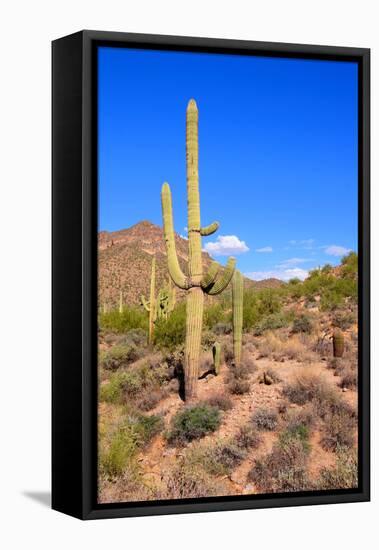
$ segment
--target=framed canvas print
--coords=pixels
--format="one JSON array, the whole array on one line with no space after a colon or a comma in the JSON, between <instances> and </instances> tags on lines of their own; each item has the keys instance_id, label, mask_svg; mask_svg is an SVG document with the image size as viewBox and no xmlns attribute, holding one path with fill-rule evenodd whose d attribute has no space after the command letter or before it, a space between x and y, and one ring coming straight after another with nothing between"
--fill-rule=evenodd
<instances>
[{"instance_id":1,"label":"framed canvas print","mask_svg":"<svg viewBox=\"0 0 379 550\"><path fill-rule=\"evenodd\" d=\"M82 519L364 501L369 499L369 49L84 31L53 41L53 508Z\"/></svg>"}]
</instances>

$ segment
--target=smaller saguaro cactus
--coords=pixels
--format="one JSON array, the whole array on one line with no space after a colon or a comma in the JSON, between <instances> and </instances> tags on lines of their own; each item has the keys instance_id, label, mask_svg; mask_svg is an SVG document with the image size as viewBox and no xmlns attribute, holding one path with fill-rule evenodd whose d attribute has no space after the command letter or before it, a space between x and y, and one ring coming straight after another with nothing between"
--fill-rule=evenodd
<instances>
[{"instance_id":1,"label":"smaller saguaro cactus","mask_svg":"<svg viewBox=\"0 0 379 550\"><path fill-rule=\"evenodd\" d=\"M213 360L214 371L217 377L218 374L219 376L221 364L221 346L219 342L215 342L212 348Z\"/></svg>"},{"instance_id":2,"label":"smaller saguaro cactus","mask_svg":"<svg viewBox=\"0 0 379 550\"><path fill-rule=\"evenodd\" d=\"M142 294L141 301L143 306L149 313L149 332L148 341L150 345L153 341L154 325L155 321L157 312L156 308L155 287L155 267L156 261L154 256L152 260L151 274L150 287L150 299L148 302Z\"/></svg>"},{"instance_id":3,"label":"smaller saguaro cactus","mask_svg":"<svg viewBox=\"0 0 379 550\"><path fill-rule=\"evenodd\" d=\"M240 272L237 269L234 273L232 280L232 301L233 323L233 342L234 361L237 366L241 362L242 348L242 336L243 314L243 278Z\"/></svg>"},{"instance_id":4,"label":"smaller saguaro cactus","mask_svg":"<svg viewBox=\"0 0 379 550\"><path fill-rule=\"evenodd\" d=\"M333 355L335 358L339 358L343 357L344 349L344 336L341 330L337 328L336 328L333 333L332 339L333 341Z\"/></svg>"},{"instance_id":5,"label":"smaller saguaro cactus","mask_svg":"<svg viewBox=\"0 0 379 550\"><path fill-rule=\"evenodd\" d=\"M157 303L157 318L162 318L166 320L170 314L174 309L176 301L176 291L173 287L170 279L168 279L166 286L161 289L158 294Z\"/></svg>"},{"instance_id":6,"label":"smaller saguaro cactus","mask_svg":"<svg viewBox=\"0 0 379 550\"><path fill-rule=\"evenodd\" d=\"M119 313L122 314L123 312L123 292L124 291L120 290L119 299Z\"/></svg>"}]
</instances>

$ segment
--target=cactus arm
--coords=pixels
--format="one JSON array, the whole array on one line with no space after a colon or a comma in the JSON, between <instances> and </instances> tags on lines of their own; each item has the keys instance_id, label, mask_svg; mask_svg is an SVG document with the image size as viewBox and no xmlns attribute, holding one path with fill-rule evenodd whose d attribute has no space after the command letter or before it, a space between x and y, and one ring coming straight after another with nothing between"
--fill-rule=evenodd
<instances>
[{"instance_id":1,"label":"cactus arm","mask_svg":"<svg viewBox=\"0 0 379 550\"><path fill-rule=\"evenodd\" d=\"M235 268L236 261L234 257L230 257L221 276L218 278L212 286L207 288L205 291L208 295L215 295L219 294L224 291L232 279Z\"/></svg>"},{"instance_id":2,"label":"cactus arm","mask_svg":"<svg viewBox=\"0 0 379 550\"><path fill-rule=\"evenodd\" d=\"M207 236L211 235L217 231L219 227L219 222L216 221L211 224L207 226L201 228L200 231L201 236Z\"/></svg>"},{"instance_id":3,"label":"cactus arm","mask_svg":"<svg viewBox=\"0 0 379 550\"><path fill-rule=\"evenodd\" d=\"M203 277L201 282L201 286L204 290L214 284L220 268L220 265L216 261L212 262L207 272Z\"/></svg>"},{"instance_id":4,"label":"cactus arm","mask_svg":"<svg viewBox=\"0 0 379 550\"><path fill-rule=\"evenodd\" d=\"M141 295L141 302L142 306L146 309L145 310L149 312L150 310L149 301L148 303L143 295Z\"/></svg>"},{"instance_id":5,"label":"cactus arm","mask_svg":"<svg viewBox=\"0 0 379 550\"><path fill-rule=\"evenodd\" d=\"M173 221L171 191L168 183L164 183L162 187L161 196L162 204L164 237L165 241L168 263L168 268L170 276L174 283L180 288L185 290L190 288L189 280L183 273L180 267L176 251Z\"/></svg>"}]
</instances>

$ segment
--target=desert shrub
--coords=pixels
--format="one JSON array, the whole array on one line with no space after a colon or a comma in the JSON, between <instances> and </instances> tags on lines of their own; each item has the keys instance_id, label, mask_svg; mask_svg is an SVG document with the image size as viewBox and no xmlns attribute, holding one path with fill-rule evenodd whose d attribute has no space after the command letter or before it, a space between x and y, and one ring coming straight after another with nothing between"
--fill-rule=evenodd
<instances>
[{"instance_id":1,"label":"desert shrub","mask_svg":"<svg viewBox=\"0 0 379 550\"><path fill-rule=\"evenodd\" d=\"M250 424L246 424L239 429L237 433L234 437L234 441L237 446L242 449L254 449L258 447L262 441L262 437Z\"/></svg>"},{"instance_id":2,"label":"desert shrub","mask_svg":"<svg viewBox=\"0 0 379 550\"><path fill-rule=\"evenodd\" d=\"M133 427L134 431L137 435L138 441L139 446L143 446L149 443L153 437L159 433L163 430L164 424L162 417L158 415L154 415L146 416L141 414L130 418L129 421Z\"/></svg>"},{"instance_id":3,"label":"desert shrub","mask_svg":"<svg viewBox=\"0 0 379 550\"><path fill-rule=\"evenodd\" d=\"M169 443L184 444L195 439L199 439L208 433L216 431L221 423L219 409L213 406L205 405L195 405L178 412L172 419L170 431L167 435L167 439Z\"/></svg>"},{"instance_id":4,"label":"desert shrub","mask_svg":"<svg viewBox=\"0 0 379 550\"><path fill-rule=\"evenodd\" d=\"M231 323L223 322L219 322L214 325L212 329L215 334L218 335L225 335L231 334L232 330L232 326Z\"/></svg>"},{"instance_id":5,"label":"desert shrub","mask_svg":"<svg viewBox=\"0 0 379 550\"><path fill-rule=\"evenodd\" d=\"M256 367L253 361L249 360L242 362L238 365L231 365L227 376L225 382L227 385L229 392L234 395L240 395L250 392L250 387L249 378L250 374L256 370Z\"/></svg>"},{"instance_id":6,"label":"desert shrub","mask_svg":"<svg viewBox=\"0 0 379 550\"><path fill-rule=\"evenodd\" d=\"M210 477L203 469L191 464L188 465L182 462L168 473L164 478L164 482L166 486L160 497L164 499L172 499L197 498L228 494L228 490L224 484Z\"/></svg>"},{"instance_id":7,"label":"desert shrub","mask_svg":"<svg viewBox=\"0 0 379 550\"><path fill-rule=\"evenodd\" d=\"M283 336L277 335L269 331L262 340L258 342L259 353L260 357L271 357L276 361L284 361L285 359L296 360L303 363L308 362L312 362L315 358L315 354L307 349L298 335L295 335L290 338Z\"/></svg>"},{"instance_id":8,"label":"desert shrub","mask_svg":"<svg viewBox=\"0 0 379 550\"><path fill-rule=\"evenodd\" d=\"M299 410L292 410L286 411L285 419L287 423L287 430L291 432L296 432L303 427L307 428L309 433L309 428L313 425L314 421L314 412L311 406L307 406Z\"/></svg>"},{"instance_id":9,"label":"desert shrub","mask_svg":"<svg viewBox=\"0 0 379 550\"><path fill-rule=\"evenodd\" d=\"M289 325L289 320L288 315L281 312L277 312L269 315L263 318L258 322L254 326L254 335L258 336L262 335L265 331L269 330L273 330L285 327Z\"/></svg>"},{"instance_id":10,"label":"desert shrub","mask_svg":"<svg viewBox=\"0 0 379 550\"><path fill-rule=\"evenodd\" d=\"M209 350L213 345L216 339L214 333L209 330L206 330L202 331L201 339L201 343L203 350Z\"/></svg>"},{"instance_id":11,"label":"desert shrub","mask_svg":"<svg viewBox=\"0 0 379 550\"><path fill-rule=\"evenodd\" d=\"M225 365L226 364L230 366L234 359L234 356L233 347L229 344L227 344L223 346L222 351L224 358Z\"/></svg>"},{"instance_id":12,"label":"desert shrub","mask_svg":"<svg viewBox=\"0 0 379 550\"><path fill-rule=\"evenodd\" d=\"M157 346L171 351L184 343L185 339L186 313L186 306L185 302L181 302L176 306L174 310L167 319L158 319L155 325L154 337L154 341Z\"/></svg>"},{"instance_id":13,"label":"desert shrub","mask_svg":"<svg viewBox=\"0 0 379 550\"><path fill-rule=\"evenodd\" d=\"M148 329L148 316L146 311L139 308L125 307L122 313L117 310L113 310L109 312L99 314L99 327L102 329L108 329L118 333L130 331L132 329L142 329L146 334Z\"/></svg>"},{"instance_id":14,"label":"desert shrub","mask_svg":"<svg viewBox=\"0 0 379 550\"><path fill-rule=\"evenodd\" d=\"M248 380L236 379L231 379L228 383L228 388L229 392L233 395L242 395L248 393L250 390L250 384Z\"/></svg>"},{"instance_id":15,"label":"desert shrub","mask_svg":"<svg viewBox=\"0 0 379 550\"><path fill-rule=\"evenodd\" d=\"M288 492L305 490L309 488L309 480L307 474L307 463L308 453L304 448L302 442L295 438L289 438L278 442L274 446L272 452L261 459L256 460L255 464L248 476L249 480L252 481L260 492Z\"/></svg>"},{"instance_id":16,"label":"desert shrub","mask_svg":"<svg viewBox=\"0 0 379 550\"><path fill-rule=\"evenodd\" d=\"M301 443L305 452L309 452L310 448L309 441L309 427L304 424L299 424L297 425L292 425L291 428L287 427L279 436L279 443L282 447L286 447L292 440L298 441Z\"/></svg>"},{"instance_id":17,"label":"desert shrub","mask_svg":"<svg viewBox=\"0 0 379 550\"><path fill-rule=\"evenodd\" d=\"M163 429L163 422L161 418L157 416L146 416L139 414L128 414L115 428L113 432L103 435L100 439L100 472L108 477L120 476L125 469L136 468L134 461L137 451L142 448L158 433Z\"/></svg>"},{"instance_id":18,"label":"desert shrub","mask_svg":"<svg viewBox=\"0 0 379 550\"><path fill-rule=\"evenodd\" d=\"M254 413L252 417L252 421L256 428L261 431L273 431L277 427L278 421L278 416L276 412L272 410L261 408Z\"/></svg>"},{"instance_id":19,"label":"desert shrub","mask_svg":"<svg viewBox=\"0 0 379 550\"><path fill-rule=\"evenodd\" d=\"M358 484L358 460L356 451L351 451L345 448L337 448L337 457L336 466L328 468L325 467L321 469L319 478L316 485L318 489L325 490L357 488Z\"/></svg>"},{"instance_id":20,"label":"desert shrub","mask_svg":"<svg viewBox=\"0 0 379 550\"><path fill-rule=\"evenodd\" d=\"M353 313L349 312L348 312L339 311L334 314L332 322L333 326L337 327L344 331L357 321L357 315Z\"/></svg>"},{"instance_id":21,"label":"desert shrub","mask_svg":"<svg viewBox=\"0 0 379 550\"><path fill-rule=\"evenodd\" d=\"M309 318L305 315L301 315L294 320L292 327L292 332L295 333L305 333L310 334L312 331L312 324Z\"/></svg>"},{"instance_id":22,"label":"desert shrub","mask_svg":"<svg viewBox=\"0 0 379 550\"><path fill-rule=\"evenodd\" d=\"M281 379L274 368L269 367L269 368L265 370L261 378L260 377L260 382L264 382L267 384L275 384L281 382Z\"/></svg>"},{"instance_id":23,"label":"desert shrub","mask_svg":"<svg viewBox=\"0 0 379 550\"><path fill-rule=\"evenodd\" d=\"M298 376L294 382L286 385L283 389L283 393L293 404L302 405L315 399L320 401L324 401L330 393L334 396L335 392L333 390L327 383L322 376L304 372Z\"/></svg>"},{"instance_id":24,"label":"desert shrub","mask_svg":"<svg viewBox=\"0 0 379 550\"><path fill-rule=\"evenodd\" d=\"M224 311L220 303L216 303L205 307L204 312L204 324L205 328L210 330L218 324L223 324L225 319Z\"/></svg>"},{"instance_id":25,"label":"desert shrub","mask_svg":"<svg viewBox=\"0 0 379 550\"><path fill-rule=\"evenodd\" d=\"M137 448L137 444L134 438L128 433L124 433L120 431L119 433L115 434L108 448L100 451L100 472L108 477L114 477L122 474L123 470L128 466L130 467L134 459Z\"/></svg>"},{"instance_id":26,"label":"desert shrub","mask_svg":"<svg viewBox=\"0 0 379 550\"><path fill-rule=\"evenodd\" d=\"M157 388L157 389L144 393L141 398L136 401L137 408L143 411L149 411L156 407L160 401L166 397L168 390L166 391L162 388Z\"/></svg>"},{"instance_id":27,"label":"desert shrub","mask_svg":"<svg viewBox=\"0 0 379 550\"><path fill-rule=\"evenodd\" d=\"M216 440L216 442L202 444L190 450L187 456L187 460L204 468L207 473L214 475L222 475L229 474L246 456L246 451L234 443L232 439L227 440Z\"/></svg>"},{"instance_id":28,"label":"desert shrub","mask_svg":"<svg viewBox=\"0 0 379 550\"><path fill-rule=\"evenodd\" d=\"M330 410L325 416L324 434L321 440L321 444L324 449L336 452L339 447L346 447L351 448L354 444L354 430L356 423L356 421L350 410L344 407L338 410Z\"/></svg>"},{"instance_id":29,"label":"desert shrub","mask_svg":"<svg viewBox=\"0 0 379 550\"><path fill-rule=\"evenodd\" d=\"M348 369L344 371L343 371L341 376L340 387L345 388L353 389L357 387L357 374L356 370L352 369Z\"/></svg>"},{"instance_id":30,"label":"desert shrub","mask_svg":"<svg viewBox=\"0 0 379 550\"><path fill-rule=\"evenodd\" d=\"M210 395L207 399L203 401L203 405L204 404L211 406L216 407L221 410L225 411L229 410L233 408L233 402L228 395L227 395L223 393L215 393Z\"/></svg>"},{"instance_id":31,"label":"desert shrub","mask_svg":"<svg viewBox=\"0 0 379 550\"><path fill-rule=\"evenodd\" d=\"M146 346L147 340L147 332L140 328L130 329L126 334L119 335L116 342L120 345L125 345L134 346L140 348Z\"/></svg>"},{"instance_id":32,"label":"desert shrub","mask_svg":"<svg viewBox=\"0 0 379 550\"><path fill-rule=\"evenodd\" d=\"M240 364L231 366L228 372L227 381L231 379L247 380L252 373L257 369L253 361L249 362L241 362Z\"/></svg>"},{"instance_id":33,"label":"desert shrub","mask_svg":"<svg viewBox=\"0 0 379 550\"><path fill-rule=\"evenodd\" d=\"M138 359L140 355L137 349L134 345L121 345L119 344L111 348L102 355L100 362L100 366L105 369L114 371L121 367L124 367Z\"/></svg>"},{"instance_id":34,"label":"desert shrub","mask_svg":"<svg viewBox=\"0 0 379 550\"><path fill-rule=\"evenodd\" d=\"M280 290L272 289L265 289L258 291L249 289L244 292L243 324L243 329L250 330L266 317L280 312L281 306L281 294Z\"/></svg>"},{"instance_id":35,"label":"desert shrub","mask_svg":"<svg viewBox=\"0 0 379 550\"><path fill-rule=\"evenodd\" d=\"M100 386L100 400L112 403L121 403L143 397L143 392L148 390L151 391L158 388L162 382L162 372L158 369L153 369L146 365L142 365L138 368L132 369L125 371L117 371L111 374L108 381Z\"/></svg>"}]
</instances>

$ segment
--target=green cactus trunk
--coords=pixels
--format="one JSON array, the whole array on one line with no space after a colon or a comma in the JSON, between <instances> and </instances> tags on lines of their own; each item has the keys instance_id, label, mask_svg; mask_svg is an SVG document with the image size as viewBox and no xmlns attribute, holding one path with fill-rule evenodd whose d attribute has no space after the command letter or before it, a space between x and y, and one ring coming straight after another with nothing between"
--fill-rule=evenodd
<instances>
[{"instance_id":1,"label":"green cactus trunk","mask_svg":"<svg viewBox=\"0 0 379 550\"><path fill-rule=\"evenodd\" d=\"M339 329L335 329L333 335L333 355L335 358L339 358L343 357L344 351L344 336L341 330Z\"/></svg>"},{"instance_id":2,"label":"green cactus trunk","mask_svg":"<svg viewBox=\"0 0 379 550\"><path fill-rule=\"evenodd\" d=\"M155 271L156 261L154 256L152 260L151 274L150 285L150 299L148 303L142 294L141 301L143 306L149 313L149 329L148 342L150 345L153 341L154 327L155 320L156 322L157 311L155 295Z\"/></svg>"},{"instance_id":3,"label":"green cactus trunk","mask_svg":"<svg viewBox=\"0 0 379 550\"><path fill-rule=\"evenodd\" d=\"M122 314L123 312L123 294L122 290L120 290L119 303L119 313Z\"/></svg>"},{"instance_id":4,"label":"green cactus trunk","mask_svg":"<svg viewBox=\"0 0 379 550\"><path fill-rule=\"evenodd\" d=\"M201 228L198 168L198 110L195 100L189 100L186 116L186 153L187 175L188 233L188 277L182 272L176 252L174 228L173 221L171 191L169 185L165 182L162 187L162 202L164 233L167 254L169 274L176 286L187 291L185 363L185 399L190 400L195 398L197 394L197 382L198 378L204 303L204 293L212 295L221 293L228 285L234 272L235 260L230 258L221 276L217 278L220 266L214 261L207 273L203 275L201 237L210 235L218 229L219 223L215 222L206 227Z\"/></svg>"},{"instance_id":5,"label":"green cactus trunk","mask_svg":"<svg viewBox=\"0 0 379 550\"><path fill-rule=\"evenodd\" d=\"M212 349L213 359L214 371L216 375L216 376L220 374L221 360L221 346L219 342L215 342Z\"/></svg>"},{"instance_id":6,"label":"green cactus trunk","mask_svg":"<svg viewBox=\"0 0 379 550\"><path fill-rule=\"evenodd\" d=\"M233 314L233 347L235 364L237 365L241 362L242 350L242 337L243 315L243 278L240 272L236 270L233 276L232 283L232 292Z\"/></svg>"}]
</instances>

